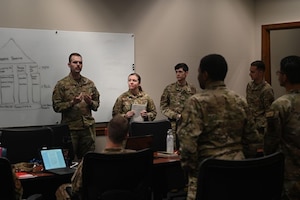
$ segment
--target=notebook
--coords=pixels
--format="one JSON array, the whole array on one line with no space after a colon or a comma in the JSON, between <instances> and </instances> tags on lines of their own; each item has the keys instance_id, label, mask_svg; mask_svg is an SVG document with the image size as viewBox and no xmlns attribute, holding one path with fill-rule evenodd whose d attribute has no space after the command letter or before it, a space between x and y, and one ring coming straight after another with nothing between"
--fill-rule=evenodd
<instances>
[{"instance_id":1,"label":"notebook","mask_svg":"<svg viewBox=\"0 0 300 200\"><path fill-rule=\"evenodd\" d=\"M143 136L134 136L128 137L126 142L125 149L139 150L147 148L151 148L152 147L153 139L153 135L145 135Z\"/></svg>"},{"instance_id":2,"label":"notebook","mask_svg":"<svg viewBox=\"0 0 300 200\"><path fill-rule=\"evenodd\" d=\"M75 169L67 166L64 158L62 149L42 149L41 151L41 155L45 171L61 175L74 173L75 171Z\"/></svg>"}]
</instances>

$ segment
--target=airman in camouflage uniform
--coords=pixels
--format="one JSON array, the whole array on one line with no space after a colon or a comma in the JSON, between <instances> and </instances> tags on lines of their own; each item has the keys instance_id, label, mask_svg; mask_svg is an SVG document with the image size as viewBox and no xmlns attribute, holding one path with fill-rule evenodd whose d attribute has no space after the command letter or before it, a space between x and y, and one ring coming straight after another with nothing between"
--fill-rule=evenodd
<instances>
[{"instance_id":1,"label":"airman in camouflage uniform","mask_svg":"<svg viewBox=\"0 0 300 200\"><path fill-rule=\"evenodd\" d=\"M264 80L265 64L261 61L255 61L251 63L250 70L250 75L252 79L252 81L247 84L246 93L246 98L256 127L262 138L263 138L267 124L265 115L274 100L274 93L272 88L271 85ZM259 148L263 148L263 144L261 144Z\"/></svg>"},{"instance_id":2,"label":"airman in camouflage uniform","mask_svg":"<svg viewBox=\"0 0 300 200\"><path fill-rule=\"evenodd\" d=\"M192 85L188 83L187 84L186 77L187 77L189 68L188 67L185 63L179 63L174 67L176 74L177 82L171 84L167 86L164 90L160 100L160 109L163 115L164 115L168 118L171 123L172 130L173 132L174 138L176 138L177 120L178 121L181 115L185 101L191 96L196 93L196 88ZM176 148L176 142L174 147Z\"/></svg>"},{"instance_id":3,"label":"airman in camouflage uniform","mask_svg":"<svg viewBox=\"0 0 300 200\"><path fill-rule=\"evenodd\" d=\"M129 127L127 119L120 115L115 115L110 121L108 125L108 130L107 141L105 149L104 148L103 153L112 154L121 153L132 152L135 150L125 149L123 148L123 144L126 138L127 138ZM71 187L72 194L80 199L82 199L82 174L83 160L81 160L74 174L71 179L71 183L67 184L64 184L59 187L56 192L56 199L59 200L69 200L71 199L70 195L66 192L66 187Z\"/></svg>"},{"instance_id":4,"label":"airman in camouflage uniform","mask_svg":"<svg viewBox=\"0 0 300 200\"><path fill-rule=\"evenodd\" d=\"M69 66L71 70L70 74L64 78L58 81L53 91L52 102L53 100L53 108L55 112L62 113L61 123L68 124L70 131L73 145L73 149L78 159L81 159L86 152L95 150L95 139L96 135L95 130L95 121L92 115L92 110L97 111L99 104L99 99L100 95L96 87L92 81L85 77L80 74L82 67L82 59L80 55L76 53L72 53L69 58Z\"/></svg>"},{"instance_id":5,"label":"airman in camouflage uniform","mask_svg":"<svg viewBox=\"0 0 300 200\"><path fill-rule=\"evenodd\" d=\"M15 192L15 196L16 198L14 199L19 200L23 199L22 198L23 192L23 188L20 181L16 175L16 170L13 164L12 167L12 172L14 184Z\"/></svg>"},{"instance_id":6,"label":"airman in camouflage uniform","mask_svg":"<svg viewBox=\"0 0 300 200\"><path fill-rule=\"evenodd\" d=\"M280 97L273 102L269 111L266 115L268 124L267 133L265 134L264 147L265 154L271 154L277 151L282 151L285 156L285 175L283 197L282 199L289 200L300 200L300 75L300 56L289 56L282 59L280 65L280 71L277 72L280 85L286 88L286 94Z\"/></svg>"},{"instance_id":7,"label":"airman in camouflage uniform","mask_svg":"<svg viewBox=\"0 0 300 200\"><path fill-rule=\"evenodd\" d=\"M128 82L129 90L120 95L116 100L115 104L114 104L112 112L112 116L119 114L128 119L129 120L135 115L134 111L132 109L132 105L135 104L146 104L146 109L141 112L140 114L144 121L153 121L155 118L157 114L156 109L156 107L153 101L148 94L145 93L142 89L140 85L141 80L140 76L136 73L133 73L128 76Z\"/></svg>"},{"instance_id":8,"label":"airman in camouflage uniform","mask_svg":"<svg viewBox=\"0 0 300 200\"><path fill-rule=\"evenodd\" d=\"M256 155L256 149L251 149L251 145L259 142L258 134L253 122L249 117L249 109L245 98L230 90L225 86L224 81L227 71L227 65L226 60L220 55L212 54L206 56L201 60L198 73L198 79L200 86L204 90L192 96L186 101L178 127L177 133L179 138L180 145L181 165L188 175L188 193L187 200L194 200L196 196L198 169L201 162L208 157L212 157L222 159L237 160L244 159L246 154Z\"/></svg>"}]
</instances>

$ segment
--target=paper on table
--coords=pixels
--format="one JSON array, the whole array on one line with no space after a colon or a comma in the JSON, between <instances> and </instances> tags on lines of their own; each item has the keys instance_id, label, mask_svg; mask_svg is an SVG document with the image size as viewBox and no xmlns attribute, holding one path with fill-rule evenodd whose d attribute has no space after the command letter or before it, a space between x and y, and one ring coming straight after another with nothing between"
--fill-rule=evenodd
<instances>
[{"instance_id":1,"label":"paper on table","mask_svg":"<svg viewBox=\"0 0 300 200\"><path fill-rule=\"evenodd\" d=\"M24 172L16 172L17 177L20 179L35 178L36 176L32 174Z\"/></svg>"},{"instance_id":2,"label":"paper on table","mask_svg":"<svg viewBox=\"0 0 300 200\"><path fill-rule=\"evenodd\" d=\"M179 158L179 155L178 154L174 152L175 153L171 153L164 151L158 151L157 153L157 157L170 158Z\"/></svg>"},{"instance_id":3,"label":"paper on table","mask_svg":"<svg viewBox=\"0 0 300 200\"><path fill-rule=\"evenodd\" d=\"M135 114L134 115L131 119L131 122L141 122L145 120L141 117L141 114L140 114L142 110L146 110L146 104L132 104L131 110L133 110Z\"/></svg>"}]
</instances>

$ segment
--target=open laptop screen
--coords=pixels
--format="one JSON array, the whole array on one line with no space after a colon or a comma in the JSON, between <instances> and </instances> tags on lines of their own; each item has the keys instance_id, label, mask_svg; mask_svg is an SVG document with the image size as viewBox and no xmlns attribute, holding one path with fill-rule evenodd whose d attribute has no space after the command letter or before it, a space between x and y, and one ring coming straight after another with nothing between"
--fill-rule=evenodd
<instances>
[{"instance_id":1,"label":"open laptop screen","mask_svg":"<svg viewBox=\"0 0 300 200\"><path fill-rule=\"evenodd\" d=\"M66 165L63 154L62 149L44 149L42 150L41 151L41 155L43 160L44 168L47 170L62 168L66 168Z\"/></svg>"}]
</instances>

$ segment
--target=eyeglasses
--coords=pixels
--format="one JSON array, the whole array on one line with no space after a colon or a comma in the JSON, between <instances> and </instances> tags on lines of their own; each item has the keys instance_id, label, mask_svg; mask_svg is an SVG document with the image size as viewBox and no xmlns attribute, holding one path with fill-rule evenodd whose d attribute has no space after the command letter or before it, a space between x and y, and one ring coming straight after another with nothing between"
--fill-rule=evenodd
<instances>
[{"instance_id":1,"label":"eyeglasses","mask_svg":"<svg viewBox=\"0 0 300 200\"><path fill-rule=\"evenodd\" d=\"M282 74L286 74L284 72L280 71L276 71L276 75Z\"/></svg>"}]
</instances>

